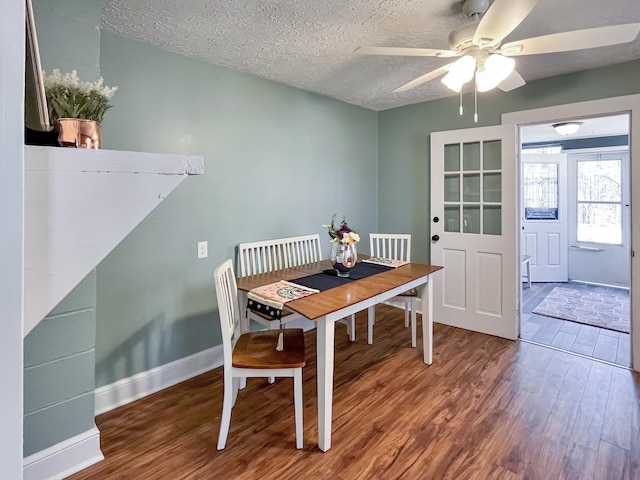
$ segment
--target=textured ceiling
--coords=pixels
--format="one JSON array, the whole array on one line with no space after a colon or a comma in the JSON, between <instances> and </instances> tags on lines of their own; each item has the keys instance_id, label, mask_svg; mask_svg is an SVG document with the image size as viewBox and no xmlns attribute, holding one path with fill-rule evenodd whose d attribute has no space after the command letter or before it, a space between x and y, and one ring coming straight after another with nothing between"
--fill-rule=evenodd
<instances>
[{"instance_id":1,"label":"textured ceiling","mask_svg":"<svg viewBox=\"0 0 640 480\"><path fill-rule=\"evenodd\" d=\"M394 89L423 74L452 61L433 57L354 56L353 51L360 46L422 47L449 49L447 38L450 31L471 21L463 14L461 0L122 0L104 0L102 27L129 38L149 43L166 50L341 100L345 102L378 111L454 95L436 79L406 92L392 93ZM640 21L640 0L541 0L536 8L504 41L510 41L558 32ZM640 35L633 43L572 52L516 57L516 69L526 81L623 62L640 58Z\"/></svg>"}]
</instances>

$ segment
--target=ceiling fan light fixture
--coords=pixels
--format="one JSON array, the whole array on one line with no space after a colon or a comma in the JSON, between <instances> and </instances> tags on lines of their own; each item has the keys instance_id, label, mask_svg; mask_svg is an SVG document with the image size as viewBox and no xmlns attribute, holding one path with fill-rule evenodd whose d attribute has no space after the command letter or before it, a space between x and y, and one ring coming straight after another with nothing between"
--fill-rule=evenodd
<instances>
[{"instance_id":1,"label":"ceiling fan light fixture","mask_svg":"<svg viewBox=\"0 0 640 480\"><path fill-rule=\"evenodd\" d=\"M484 68L478 69L476 76L476 81L478 92L486 92L498 86L503 80L509 76L514 69L515 65L515 60L499 54L493 54L488 57L484 63Z\"/></svg>"},{"instance_id":2,"label":"ceiling fan light fixture","mask_svg":"<svg viewBox=\"0 0 640 480\"><path fill-rule=\"evenodd\" d=\"M558 134L568 136L566 135L571 135L575 133L581 128L582 122L563 122L557 123L552 125L552 126Z\"/></svg>"},{"instance_id":3,"label":"ceiling fan light fixture","mask_svg":"<svg viewBox=\"0 0 640 480\"><path fill-rule=\"evenodd\" d=\"M448 73L441 79L442 83L450 89L456 92L460 92L463 85L471 80L474 75L476 67L476 61L471 55L466 55L450 65Z\"/></svg>"}]
</instances>

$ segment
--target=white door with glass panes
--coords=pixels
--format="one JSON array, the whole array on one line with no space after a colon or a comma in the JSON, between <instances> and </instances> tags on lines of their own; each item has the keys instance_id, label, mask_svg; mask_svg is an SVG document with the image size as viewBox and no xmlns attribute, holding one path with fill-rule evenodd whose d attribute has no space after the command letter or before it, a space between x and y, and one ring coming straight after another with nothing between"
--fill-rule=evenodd
<instances>
[{"instance_id":1,"label":"white door with glass panes","mask_svg":"<svg viewBox=\"0 0 640 480\"><path fill-rule=\"evenodd\" d=\"M522 165L522 230L521 253L530 256L530 273L532 282L568 282L568 255L567 232L568 217L567 204L567 156L563 154L532 154L523 152L521 157Z\"/></svg>"},{"instance_id":2,"label":"white door with glass panes","mask_svg":"<svg viewBox=\"0 0 640 480\"><path fill-rule=\"evenodd\" d=\"M627 150L622 151L570 155L568 164L572 172L572 183L570 193L569 209L572 221L569 231L569 260L571 264L571 275L574 280L618 286L628 288L630 284L630 246L629 155Z\"/></svg>"},{"instance_id":3,"label":"white door with glass panes","mask_svg":"<svg viewBox=\"0 0 640 480\"><path fill-rule=\"evenodd\" d=\"M520 263L516 248L517 241L516 220L516 127L511 125L431 133L431 263L443 266L441 274L434 276L433 310L435 322L512 339L517 338L517 288Z\"/></svg>"}]
</instances>

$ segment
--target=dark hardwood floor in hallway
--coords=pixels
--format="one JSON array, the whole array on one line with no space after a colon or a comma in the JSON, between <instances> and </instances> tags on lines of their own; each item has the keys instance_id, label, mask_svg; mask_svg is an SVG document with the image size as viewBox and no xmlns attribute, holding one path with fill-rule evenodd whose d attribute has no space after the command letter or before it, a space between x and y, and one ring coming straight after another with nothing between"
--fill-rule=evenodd
<instances>
[{"instance_id":1,"label":"dark hardwood floor in hallway","mask_svg":"<svg viewBox=\"0 0 640 480\"><path fill-rule=\"evenodd\" d=\"M565 283L533 283L531 288L523 287L523 300L521 338L534 342L627 367L631 366L630 334L625 333L536 314L532 312L551 290L557 286L574 289L586 290L601 293L614 292L621 295L620 290L611 287L574 282Z\"/></svg>"},{"instance_id":2,"label":"dark hardwood floor in hallway","mask_svg":"<svg viewBox=\"0 0 640 480\"><path fill-rule=\"evenodd\" d=\"M422 364L422 348L410 348L410 331L403 326L403 311L384 306L377 307L374 345L366 344L366 314L357 314L357 341L349 342L343 325L336 325L335 369L332 448L324 454L317 448L315 330L305 333L308 363L304 370L304 450L295 450L292 379L282 379L271 385L264 379L249 379L247 388L240 392L233 412L226 450L215 450L222 405L222 371L221 367L97 417L105 460L69 478L74 479L259 479L263 480L314 479L555 479L640 479L640 377L630 370L526 342L507 340L435 324L434 363L430 366Z\"/></svg>"}]
</instances>

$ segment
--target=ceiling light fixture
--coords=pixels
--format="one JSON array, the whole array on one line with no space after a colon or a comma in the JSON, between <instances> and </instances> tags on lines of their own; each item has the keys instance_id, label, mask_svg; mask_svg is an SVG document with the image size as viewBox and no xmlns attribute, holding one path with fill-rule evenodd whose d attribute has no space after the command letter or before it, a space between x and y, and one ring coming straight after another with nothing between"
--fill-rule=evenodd
<instances>
[{"instance_id":1,"label":"ceiling light fixture","mask_svg":"<svg viewBox=\"0 0 640 480\"><path fill-rule=\"evenodd\" d=\"M486 92L498 86L503 80L509 76L514 69L515 65L515 60L499 54L491 54L486 60L483 66L478 68L476 75L476 81L478 92Z\"/></svg>"},{"instance_id":2,"label":"ceiling light fixture","mask_svg":"<svg viewBox=\"0 0 640 480\"><path fill-rule=\"evenodd\" d=\"M474 102L475 106L474 121L477 122L477 92L486 92L496 87L514 71L515 63L514 59L498 54L493 54L486 56L477 58L471 55L465 55L449 66L448 73L440 80L446 87L460 94L460 115L463 115L462 98L462 86L473 79L475 74L475 92Z\"/></svg>"},{"instance_id":3,"label":"ceiling light fixture","mask_svg":"<svg viewBox=\"0 0 640 480\"><path fill-rule=\"evenodd\" d=\"M476 61L471 55L465 55L452 64L450 65L448 73L441 80L444 85L451 90L456 92L460 92L464 84L468 82L473 78L476 67Z\"/></svg>"},{"instance_id":4,"label":"ceiling light fixture","mask_svg":"<svg viewBox=\"0 0 640 480\"><path fill-rule=\"evenodd\" d=\"M582 125L582 122L563 122L561 123L557 123L552 125L552 126L558 134L567 136L576 133Z\"/></svg>"}]
</instances>

